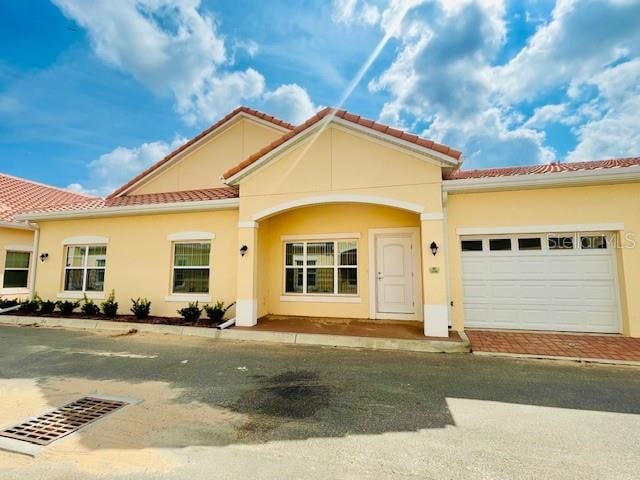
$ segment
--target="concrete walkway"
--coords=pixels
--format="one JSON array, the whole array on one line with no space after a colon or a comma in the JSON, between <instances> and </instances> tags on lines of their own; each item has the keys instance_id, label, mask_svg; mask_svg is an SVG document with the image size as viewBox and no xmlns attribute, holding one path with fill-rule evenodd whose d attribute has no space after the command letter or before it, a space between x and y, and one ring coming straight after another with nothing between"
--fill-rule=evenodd
<instances>
[{"instance_id":1,"label":"concrete walkway","mask_svg":"<svg viewBox=\"0 0 640 480\"><path fill-rule=\"evenodd\" d=\"M436 353L467 353L471 350L467 339L460 338L453 340L437 340L424 337L420 339L384 338L365 336L353 336L341 334L325 334L284 331L271 331L249 328L231 328L223 330L212 328L111 321L105 320L80 319L49 317L38 317L11 315L1 315L0 324L11 325L31 325L40 327L55 328L59 327L86 330L100 330L124 333L134 330L144 333L170 334L179 336L200 337L218 340L253 341L286 344L311 345L378 350L391 350Z\"/></svg>"},{"instance_id":2,"label":"concrete walkway","mask_svg":"<svg viewBox=\"0 0 640 480\"><path fill-rule=\"evenodd\" d=\"M474 353L525 356L539 358L555 358L597 362L640 365L640 338L633 338L614 335L570 334L551 332L510 331L479 330L474 329L466 331Z\"/></svg>"}]
</instances>

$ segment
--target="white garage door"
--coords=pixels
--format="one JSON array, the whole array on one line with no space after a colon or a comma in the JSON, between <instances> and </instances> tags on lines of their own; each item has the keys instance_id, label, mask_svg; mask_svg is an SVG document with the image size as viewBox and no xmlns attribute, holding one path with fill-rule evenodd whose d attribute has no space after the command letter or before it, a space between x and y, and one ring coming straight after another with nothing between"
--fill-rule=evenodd
<instances>
[{"instance_id":1,"label":"white garage door","mask_svg":"<svg viewBox=\"0 0 640 480\"><path fill-rule=\"evenodd\" d=\"M461 238L465 323L467 327L614 333L619 332L618 298L612 234L581 233L556 235L550 234Z\"/></svg>"}]
</instances>

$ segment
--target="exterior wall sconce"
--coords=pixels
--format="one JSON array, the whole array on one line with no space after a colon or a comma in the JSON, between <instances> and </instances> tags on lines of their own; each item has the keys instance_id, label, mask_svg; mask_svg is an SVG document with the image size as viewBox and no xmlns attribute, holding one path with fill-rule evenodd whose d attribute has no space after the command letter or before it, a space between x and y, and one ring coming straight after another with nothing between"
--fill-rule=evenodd
<instances>
[{"instance_id":1,"label":"exterior wall sconce","mask_svg":"<svg viewBox=\"0 0 640 480\"><path fill-rule=\"evenodd\" d=\"M243 258L248 250L248 249L247 245L242 245L240 249L240 253Z\"/></svg>"},{"instance_id":2,"label":"exterior wall sconce","mask_svg":"<svg viewBox=\"0 0 640 480\"><path fill-rule=\"evenodd\" d=\"M44 262L48 257L49 256L48 253L42 253L40 256L41 263L42 262Z\"/></svg>"},{"instance_id":3,"label":"exterior wall sconce","mask_svg":"<svg viewBox=\"0 0 640 480\"><path fill-rule=\"evenodd\" d=\"M433 255L434 256L436 255L439 247L438 246L435 242L434 240L432 243L431 241L430 248L431 252Z\"/></svg>"}]
</instances>

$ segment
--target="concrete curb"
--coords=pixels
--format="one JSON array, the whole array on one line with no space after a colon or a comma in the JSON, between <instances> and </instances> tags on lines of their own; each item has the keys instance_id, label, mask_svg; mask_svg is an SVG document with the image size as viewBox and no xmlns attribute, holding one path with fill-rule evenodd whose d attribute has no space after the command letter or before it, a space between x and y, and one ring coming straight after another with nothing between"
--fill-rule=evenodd
<instances>
[{"instance_id":1,"label":"concrete curb","mask_svg":"<svg viewBox=\"0 0 640 480\"><path fill-rule=\"evenodd\" d=\"M561 356L552 356L528 354L496 352L473 351L472 354L479 356L504 357L509 358L532 359L555 360L560 360L574 362L624 366L640 367L640 361L617 360L613 359L607 359Z\"/></svg>"},{"instance_id":2,"label":"concrete curb","mask_svg":"<svg viewBox=\"0 0 640 480\"><path fill-rule=\"evenodd\" d=\"M0 450L12 453L16 453L29 456L34 457L42 451L42 447L28 442L10 438L4 437L0 437Z\"/></svg>"},{"instance_id":3,"label":"concrete curb","mask_svg":"<svg viewBox=\"0 0 640 480\"><path fill-rule=\"evenodd\" d=\"M208 328L127 322L117 322L105 320L98 320L43 317L30 317L3 315L0 319L0 324L26 326L36 326L50 328L59 327L72 329L105 331L125 333L133 329L146 333L163 334L207 338L218 340L251 341L284 344L292 344L312 346L328 346L333 347L404 351L435 353L470 353L470 344L464 335L462 342L430 340L416 340L336 335L283 332L253 331L242 329L229 329L221 330Z\"/></svg>"}]
</instances>

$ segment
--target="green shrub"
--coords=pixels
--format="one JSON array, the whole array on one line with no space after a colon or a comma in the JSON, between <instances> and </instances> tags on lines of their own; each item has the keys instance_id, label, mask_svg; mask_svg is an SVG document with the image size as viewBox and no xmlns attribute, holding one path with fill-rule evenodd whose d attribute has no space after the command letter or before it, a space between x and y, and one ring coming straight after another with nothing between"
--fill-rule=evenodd
<instances>
[{"instance_id":1,"label":"green shrub","mask_svg":"<svg viewBox=\"0 0 640 480\"><path fill-rule=\"evenodd\" d=\"M139 298L135 299L131 299L132 303L131 311L137 319L144 319L148 317L150 313L150 309L151 303L148 299L144 298Z\"/></svg>"},{"instance_id":2,"label":"green shrub","mask_svg":"<svg viewBox=\"0 0 640 480\"><path fill-rule=\"evenodd\" d=\"M205 305L204 308L208 317L212 323L219 323L223 320L226 313L235 303L234 301L229 305L225 307L224 301L217 301L214 305L215 306Z\"/></svg>"},{"instance_id":3,"label":"green shrub","mask_svg":"<svg viewBox=\"0 0 640 480\"><path fill-rule=\"evenodd\" d=\"M116 316L118 308L118 304L115 300L115 293L113 289L108 297L107 297L106 301L101 303L101 307L103 314L107 317L112 318Z\"/></svg>"},{"instance_id":4,"label":"green shrub","mask_svg":"<svg viewBox=\"0 0 640 480\"><path fill-rule=\"evenodd\" d=\"M32 314L37 312L39 307L39 301L36 295L33 299L27 299L20 302L20 308L19 310L21 313Z\"/></svg>"},{"instance_id":5,"label":"green shrub","mask_svg":"<svg viewBox=\"0 0 640 480\"><path fill-rule=\"evenodd\" d=\"M3 309L13 307L18 305L19 303L17 299L0 299L0 309Z\"/></svg>"},{"instance_id":6,"label":"green shrub","mask_svg":"<svg viewBox=\"0 0 640 480\"><path fill-rule=\"evenodd\" d=\"M49 301L51 300L42 301L41 299L39 307L40 309L40 313L45 314L51 314L55 310L56 304L54 301Z\"/></svg>"},{"instance_id":7,"label":"green shrub","mask_svg":"<svg viewBox=\"0 0 640 480\"><path fill-rule=\"evenodd\" d=\"M198 301L194 302L196 303L190 302L187 307L177 310L178 313L182 316L185 321L194 323L198 321L202 313L202 309L198 305Z\"/></svg>"},{"instance_id":8,"label":"green shrub","mask_svg":"<svg viewBox=\"0 0 640 480\"><path fill-rule=\"evenodd\" d=\"M76 301L71 301L65 300L63 301L58 301L57 300L56 305L61 314L66 315L72 314L74 310L80 306L80 302Z\"/></svg>"},{"instance_id":9,"label":"green shrub","mask_svg":"<svg viewBox=\"0 0 640 480\"><path fill-rule=\"evenodd\" d=\"M81 311L83 315L90 316L97 316L100 312L100 308L91 300L87 296L85 292L83 299L83 304L81 307Z\"/></svg>"}]
</instances>

